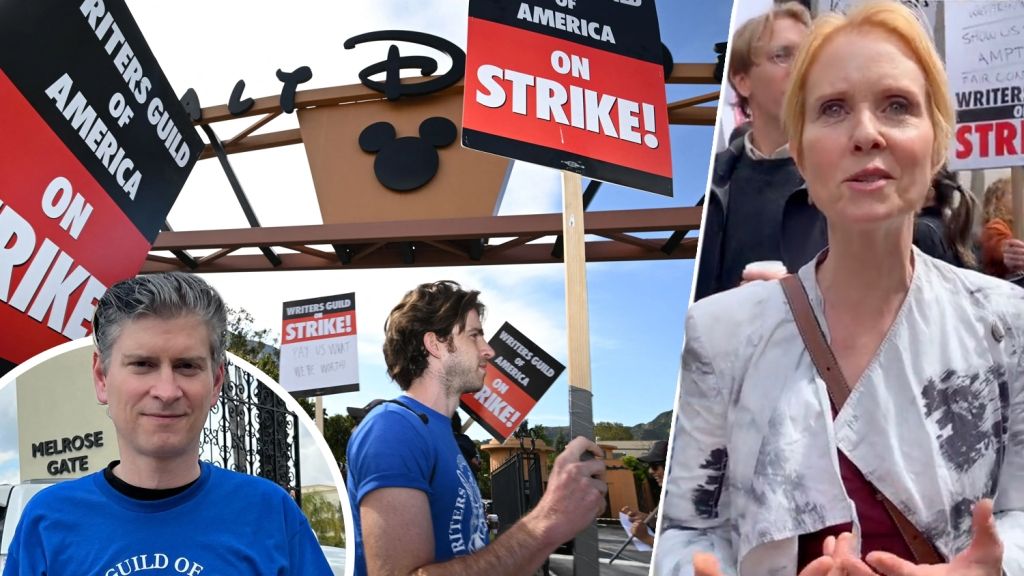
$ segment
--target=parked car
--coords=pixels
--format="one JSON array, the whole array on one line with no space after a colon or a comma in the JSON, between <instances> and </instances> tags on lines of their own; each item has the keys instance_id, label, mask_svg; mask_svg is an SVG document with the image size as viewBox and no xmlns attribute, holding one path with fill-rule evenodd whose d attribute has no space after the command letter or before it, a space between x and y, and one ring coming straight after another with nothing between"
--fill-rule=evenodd
<instances>
[{"instance_id":1,"label":"parked car","mask_svg":"<svg viewBox=\"0 0 1024 576\"><path fill-rule=\"evenodd\" d=\"M17 525L24 509L30 499L40 491L54 484L54 482L32 482L14 485L0 485L0 572L5 567L8 551Z\"/></svg>"},{"instance_id":2,"label":"parked car","mask_svg":"<svg viewBox=\"0 0 1024 576\"><path fill-rule=\"evenodd\" d=\"M331 546L322 546L321 547L323 551L334 576L344 576L345 572L346 556L345 549Z\"/></svg>"}]
</instances>

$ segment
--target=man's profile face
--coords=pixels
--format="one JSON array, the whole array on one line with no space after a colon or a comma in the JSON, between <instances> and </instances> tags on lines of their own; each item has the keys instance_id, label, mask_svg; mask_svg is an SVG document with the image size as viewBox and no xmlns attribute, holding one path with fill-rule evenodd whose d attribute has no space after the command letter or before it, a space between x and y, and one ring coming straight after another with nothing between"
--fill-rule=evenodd
<instances>
[{"instance_id":1,"label":"man's profile face","mask_svg":"<svg viewBox=\"0 0 1024 576\"><path fill-rule=\"evenodd\" d=\"M108 368L105 375L98 355L94 353L93 374L97 399L103 404L108 404L108 411L116 429L122 461L140 458L161 461L198 457L199 438L210 409L218 398L223 381L223 366L213 366L210 354L210 337L205 323L196 315L186 315L174 319L142 318L125 322L112 348Z\"/></svg>"},{"instance_id":2,"label":"man's profile face","mask_svg":"<svg viewBox=\"0 0 1024 576\"><path fill-rule=\"evenodd\" d=\"M443 374L445 383L449 390L458 395L468 392L475 392L481 389L486 371L487 360L493 357L494 351L489 345L484 337L479 316L475 310L471 310L467 316L464 328L460 330L457 326L453 331L447 347L448 354L443 360Z\"/></svg>"}]
</instances>

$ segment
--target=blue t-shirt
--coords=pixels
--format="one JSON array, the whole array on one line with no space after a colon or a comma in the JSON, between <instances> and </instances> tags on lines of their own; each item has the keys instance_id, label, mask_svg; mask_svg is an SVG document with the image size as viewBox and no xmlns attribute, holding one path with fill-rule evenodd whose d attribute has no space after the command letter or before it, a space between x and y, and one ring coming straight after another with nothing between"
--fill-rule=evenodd
<instances>
[{"instance_id":1,"label":"blue t-shirt","mask_svg":"<svg viewBox=\"0 0 1024 576\"><path fill-rule=\"evenodd\" d=\"M331 570L303 514L283 489L267 480L222 469L203 462L199 479L182 493L155 502L132 499L113 489L100 472L49 487L32 498L18 524L4 571L3 576L120 576L127 573L149 576L217 576L221 575L242 576L331 576Z\"/></svg>"},{"instance_id":2,"label":"blue t-shirt","mask_svg":"<svg viewBox=\"0 0 1024 576\"><path fill-rule=\"evenodd\" d=\"M356 429L349 442L347 454L348 470L348 490L353 515L356 547L355 575L365 576L367 572L361 528L359 504L366 495L378 489L399 487L420 490L428 496L435 544L435 563L478 551L488 544L488 532L482 500L474 475L459 449L452 430L451 419L406 395L396 400L409 408L387 402L374 409ZM420 418L420 414L427 416L427 423Z\"/></svg>"}]
</instances>

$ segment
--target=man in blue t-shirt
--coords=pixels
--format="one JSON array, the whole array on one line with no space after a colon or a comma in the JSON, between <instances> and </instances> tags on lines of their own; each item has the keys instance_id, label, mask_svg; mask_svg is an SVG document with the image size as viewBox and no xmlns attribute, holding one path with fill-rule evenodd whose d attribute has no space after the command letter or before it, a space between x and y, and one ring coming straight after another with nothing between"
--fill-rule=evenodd
<instances>
[{"instance_id":1,"label":"man in blue t-shirt","mask_svg":"<svg viewBox=\"0 0 1024 576\"><path fill-rule=\"evenodd\" d=\"M457 444L450 423L463 393L478 391L483 385L486 363L495 354L484 337L481 322L484 309L476 291L466 291L452 281L424 284L409 292L390 314L385 325L384 355L389 374L406 394L373 408L353 434L348 445L348 489L355 526L355 574L427 574L493 576L530 574L540 567L554 550L589 525L604 508L607 489L602 452L594 443L580 437L572 441L554 463L544 496L531 512L490 546L482 500L472 472ZM580 459L588 451L597 459Z\"/></svg>"},{"instance_id":2,"label":"man in blue t-shirt","mask_svg":"<svg viewBox=\"0 0 1024 576\"><path fill-rule=\"evenodd\" d=\"M97 401L107 406L116 431L120 458L102 471L44 489L31 500L18 523L4 570L3 576L58 576L146 574L152 576L187 574L331 576L332 572L305 517L284 490L265 479L235 473L198 461L200 437L209 412L218 400L224 378L226 308L219 295L199 277L178 273L139 276L112 286L99 301L93 321L94 340L93 375Z\"/></svg>"}]
</instances>

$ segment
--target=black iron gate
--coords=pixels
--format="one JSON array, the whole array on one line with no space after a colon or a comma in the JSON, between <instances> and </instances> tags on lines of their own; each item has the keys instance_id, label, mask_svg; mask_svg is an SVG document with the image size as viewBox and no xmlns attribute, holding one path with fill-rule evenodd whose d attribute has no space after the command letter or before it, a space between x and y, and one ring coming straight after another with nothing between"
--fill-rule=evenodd
<instances>
[{"instance_id":1,"label":"black iron gate","mask_svg":"<svg viewBox=\"0 0 1024 576\"><path fill-rule=\"evenodd\" d=\"M227 359L225 363L225 379L220 399L212 410L202 434L200 458L227 469L266 478L293 492L296 501L301 507L301 477L298 415L288 410L282 399L253 375Z\"/></svg>"},{"instance_id":2,"label":"black iron gate","mask_svg":"<svg viewBox=\"0 0 1024 576\"><path fill-rule=\"evenodd\" d=\"M491 487L494 511L499 521L499 534L507 530L535 506L539 501L543 492L539 455L537 452L520 451L515 453L492 473Z\"/></svg>"}]
</instances>

